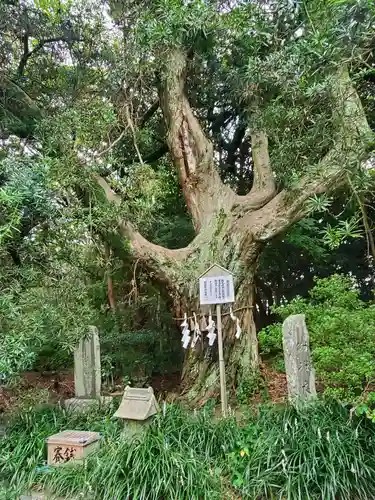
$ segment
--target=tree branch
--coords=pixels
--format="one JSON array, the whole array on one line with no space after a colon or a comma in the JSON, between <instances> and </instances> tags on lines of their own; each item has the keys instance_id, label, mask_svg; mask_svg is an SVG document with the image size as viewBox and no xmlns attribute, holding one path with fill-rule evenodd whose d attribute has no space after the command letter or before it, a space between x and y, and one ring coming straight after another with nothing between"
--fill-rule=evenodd
<instances>
[{"instance_id":1,"label":"tree branch","mask_svg":"<svg viewBox=\"0 0 375 500\"><path fill-rule=\"evenodd\" d=\"M227 211L235 196L232 190L221 182L220 176L215 168L213 158L213 145L205 135L197 119L194 115L184 91L186 66L186 54L176 49L171 51L167 59L165 69L161 79L160 102L168 133L167 142L175 167L179 175L180 182L187 206L192 216L197 233L204 224L209 224L213 216L218 210L223 209Z\"/></svg>"},{"instance_id":2,"label":"tree branch","mask_svg":"<svg viewBox=\"0 0 375 500\"><path fill-rule=\"evenodd\" d=\"M268 147L268 139L266 133L263 131L256 131L251 134L251 146L253 165L254 182L251 190L247 195L237 197L237 205L241 207L241 212L244 213L256 210L260 208L270 201L276 195L276 186L274 177L270 162Z\"/></svg>"},{"instance_id":3,"label":"tree branch","mask_svg":"<svg viewBox=\"0 0 375 500\"><path fill-rule=\"evenodd\" d=\"M0 73L0 88L5 95L7 88L12 88L17 94L17 101L21 101L27 105L31 109L36 113L41 114L41 111L38 107L35 101L27 94L25 90L20 87L14 80L7 78L4 74Z\"/></svg>"},{"instance_id":4,"label":"tree branch","mask_svg":"<svg viewBox=\"0 0 375 500\"><path fill-rule=\"evenodd\" d=\"M79 41L81 39L78 37L73 37L75 36L69 37L65 36L53 37L49 38L39 41L33 49L29 51L28 35L27 33L22 37L24 51L18 66L17 73L19 77L23 76L27 63L31 56L32 56L43 48L47 44L60 41L65 42Z\"/></svg>"},{"instance_id":5,"label":"tree branch","mask_svg":"<svg viewBox=\"0 0 375 500\"><path fill-rule=\"evenodd\" d=\"M144 161L146 164L150 164L155 162L166 154L169 150L169 149L166 143L163 143L159 148L145 157L144 156Z\"/></svg>"},{"instance_id":6,"label":"tree branch","mask_svg":"<svg viewBox=\"0 0 375 500\"><path fill-rule=\"evenodd\" d=\"M124 129L118 137L108 146L97 154L98 157L101 157L112 149L113 149L116 144L121 141L125 133L126 129Z\"/></svg>"},{"instance_id":7,"label":"tree branch","mask_svg":"<svg viewBox=\"0 0 375 500\"><path fill-rule=\"evenodd\" d=\"M178 280L175 273L182 267L184 261L190 253L192 249L186 248L178 249L174 250L168 249L150 242L139 233L130 222L119 218L118 222L122 236L129 242L129 249L134 258L138 260L145 268L149 269L158 280L164 283L171 289L178 287ZM121 196L114 192L107 181L102 177L97 174L92 174L97 183L102 189L105 197L109 203L115 203L118 207L121 203Z\"/></svg>"},{"instance_id":8,"label":"tree branch","mask_svg":"<svg viewBox=\"0 0 375 500\"><path fill-rule=\"evenodd\" d=\"M222 127L226 125L228 121L235 117L233 110L225 110L218 114L219 115L208 114L207 119L208 121L212 122L211 127L212 134L213 133L219 133Z\"/></svg>"},{"instance_id":9,"label":"tree branch","mask_svg":"<svg viewBox=\"0 0 375 500\"><path fill-rule=\"evenodd\" d=\"M24 69L27 62L29 51L29 35L27 31L23 34L22 40L23 50L23 54L19 64L18 71L18 75L21 76L23 75Z\"/></svg>"},{"instance_id":10,"label":"tree branch","mask_svg":"<svg viewBox=\"0 0 375 500\"><path fill-rule=\"evenodd\" d=\"M158 99L157 101L154 102L148 110L144 113L139 122L139 128L143 128L146 124L152 117L156 112L158 109L160 104Z\"/></svg>"},{"instance_id":11,"label":"tree branch","mask_svg":"<svg viewBox=\"0 0 375 500\"><path fill-rule=\"evenodd\" d=\"M302 178L296 187L284 189L261 209L247 214L239 220L238 224L249 229L257 241L267 241L306 215L308 211L307 201L313 196L332 191L345 184L347 175L358 163L363 161L366 156L369 143L374 140L374 135L369 126L359 96L353 87L347 69L343 68L338 75L335 86L332 90L332 95L335 107L333 117L337 130L335 144L325 157Z\"/></svg>"},{"instance_id":12,"label":"tree branch","mask_svg":"<svg viewBox=\"0 0 375 500\"><path fill-rule=\"evenodd\" d=\"M106 270L105 274L107 282L107 293L108 303L111 309L114 313L116 310L116 300L114 292L113 281L111 271L111 249L107 243L104 244L105 258L106 266Z\"/></svg>"},{"instance_id":13,"label":"tree branch","mask_svg":"<svg viewBox=\"0 0 375 500\"><path fill-rule=\"evenodd\" d=\"M143 158L143 162L146 164L152 164L156 162L166 154L169 150L169 149L166 143L163 143L160 147L151 153L144 157ZM126 164L121 167L119 174L123 178L126 174L126 165L130 165L135 162L127 162Z\"/></svg>"}]
</instances>

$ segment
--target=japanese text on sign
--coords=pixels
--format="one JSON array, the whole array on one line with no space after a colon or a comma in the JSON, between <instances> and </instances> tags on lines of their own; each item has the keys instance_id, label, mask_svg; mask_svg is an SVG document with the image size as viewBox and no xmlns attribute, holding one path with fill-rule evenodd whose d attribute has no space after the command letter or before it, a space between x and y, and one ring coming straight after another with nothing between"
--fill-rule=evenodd
<instances>
[{"instance_id":1,"label":"japanese text on sign","mask_svg":"<svg viewBox=\"0 0 375 500\"><path fill-rule=\"evenodd\" d=\"M200 305L211 305L218 304L231 303L235 300L234 296L234 292L233 277L229 275L225 276L207 277L200 278Z\"/></svg>"},{"instance_id":2,"label":"japanese text on sign","mask_svg":"<svg viewBox=\"0 0 375 500\"><path fill-rule=\"evenodd\" d=\"M62 448L64 447L58 446L52 451L54 452L53 461L55 463L60 463L67 462L73 458L74 458L74 454L76 450L75 448L69 447L65 447L65 449Z\"/></svg>"}]
</instances>

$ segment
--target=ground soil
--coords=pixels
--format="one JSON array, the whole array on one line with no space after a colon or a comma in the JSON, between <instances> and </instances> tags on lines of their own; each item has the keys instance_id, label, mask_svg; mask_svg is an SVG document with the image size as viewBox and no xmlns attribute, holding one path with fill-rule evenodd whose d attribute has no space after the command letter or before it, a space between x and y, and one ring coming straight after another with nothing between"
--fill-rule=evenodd
<instances>
[{"instance_id":1,"label":"ground soil","mask_svg":"<svg viewBox=\"0 0 375 500\"><path fill-rule=\"evenodd\" d=\"M261 374L263 379L264 379L268 395L268 397L272 402L277 403L284 402L287 397L287 387L286 374L277 371L273 369L267 364L262 364L261 369Z\"/></svg>"},{"instance_id":2,"label":"ground soil","mask_svg":"<svg viewBox=\"0 0 375 500\"><path fill-rule=\"evenodd\" d=\"M38 394L41 394L44 399L48 399L48 402L54 404L60 401L74 396L74 376L72 372L62 372L58 373L52 372L28 372L23 374L13 388L0 387L0 415L11 412L19 403L28 399L32 402L33 397L38 404ZM261 373L265 388L257 394L248 404L260 402L266 398L276 403L285 402L287 391L286 379L285 374L276 371L266 364L262 364L261 369ZM150 382L158 399L166 399L170 401L178 399L179 393L180 373L174 373L167 376L154 376ZM121 390L118 394L122 394Z\"/></svg>"},{"instance_id":3,"label":"ground soil","mask_svg":"<svg viewBox=\"0 0 375 500\"><path fill-rule=\"evenodd\" d=\"M0 415L11 411L23 400L30 399L30 401L34 398L36 403L38 403L38 394L53 404L58 403L59 401L74 397L74 373L70 372L26 372L10 387L4 387L0 386ZM164 399L170 394L178 394L179 390L180 377L180 373L174 373L167 376L158 375L152 378L150 385L152 386L157 397ZM103 394L110 394L113 392L103 389ZM118 394L121 395L123 391L121 389Z\"/></svg>"},{"instance_id":4,"label":"ground soil","mask_svg":"<svg viewBox=\"0 0 375 500\"><path fill-rule=\"evenodd\" d=\"M40 398L47 399L51 403L56 403L63 399L74 396L74 377L72 373L68 372L66 373L62 372L58 373L52 372L26 372L16 381L9 387L4 387L0 386L0 415L9 412L23 400L30 399L30 402L34 397L36 404Z\"/></svg>"}]
</instances>

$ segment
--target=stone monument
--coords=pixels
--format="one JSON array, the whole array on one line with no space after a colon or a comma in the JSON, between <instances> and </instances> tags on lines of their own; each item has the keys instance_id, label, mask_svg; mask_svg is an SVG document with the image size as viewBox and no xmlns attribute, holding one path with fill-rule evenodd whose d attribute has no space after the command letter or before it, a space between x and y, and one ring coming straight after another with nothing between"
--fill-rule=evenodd
<instances>
[{"instance_id":1,"label":"stone monument","mask_svg":"<svg viewBox=\"0 0 375 500\"><path fill-rule=\"evenodd\" d=\"M65 406L71 409L84 408L98 402L105 403L111 402L112 398L101 396L101 373L100 346L98 330L95 326L90 326L87 335L80 339L79 343L74 352L74 369L75 391L75 398L70 399L65 401Z\"/></svg>"},{"instance_id":2,"label":"stone monument","mask_svg":"<svg viewBox=\"0 0 375 500\"><path fill-rule=\"evenodd\" d=\"M304 402L316 397L315 374L311 359L309 344L309 336L305 321L305 314L290 315L283 323L283 345L289 400L293 402Z\"/></svg>"},{"instance_id":3,"label":"stone monument","mask_svg":"<svg viewBox=\"0 0 375 500\"><path fill-rule=\"evenodd\" d=\"M100 349L100 344L98 331L96 327L90 325L87 337L81 338L77 347L74 353L74 369L75 393L77 398L92 399L99 398L101 394L101 372Z\"/></svg>"}]
</instances>

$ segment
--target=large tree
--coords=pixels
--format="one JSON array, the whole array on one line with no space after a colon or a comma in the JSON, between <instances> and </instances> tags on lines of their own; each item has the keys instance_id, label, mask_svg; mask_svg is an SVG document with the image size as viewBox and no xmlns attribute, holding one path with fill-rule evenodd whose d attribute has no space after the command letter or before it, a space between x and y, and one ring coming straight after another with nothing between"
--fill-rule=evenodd
<instances>
[{"instance_id":1,"label":"large tree","mask_svg":"<svg viewBox=\"0 0 375 500\"><path fill-rule=\"evenodd\" d=\"M178 318L185 312L198 311L197 277L215 261L234 272L237 310L244 334L236 341L234 326L228 315L224 320L224 342L229 384L235 384L258 368L259 361L254 314L254 279L264 245L306 215L321 195L335 191L362 174L371 150L373 135L351 75L361 84L373 41L372 15L367 3L312 0L294 4L287 2L162 1L134 2L85 3L85 13L80 1L59 5L52 2L38 2L34 8L23 2L4 7L13 11L20 23L5 26L3 39L5 68L3 114L8 123L1 128L24 135L59 167L59 182L90 207L107 203L113 220L110 229L98 224L98 230L116 251L125 252L119 237L126 243L126 255L158 283ZM146 163L155 169L168 164L174 168L196 234L184 248L165 248L139 233L129 197L130 172L147 170ZM182 378L191 398L206 397L216 393L219 380L215 349L205 346L187 352ZM28 110L27 130L15 128L23 109Z\"/></svg>"}]
</instances>

